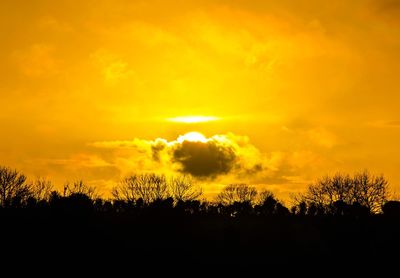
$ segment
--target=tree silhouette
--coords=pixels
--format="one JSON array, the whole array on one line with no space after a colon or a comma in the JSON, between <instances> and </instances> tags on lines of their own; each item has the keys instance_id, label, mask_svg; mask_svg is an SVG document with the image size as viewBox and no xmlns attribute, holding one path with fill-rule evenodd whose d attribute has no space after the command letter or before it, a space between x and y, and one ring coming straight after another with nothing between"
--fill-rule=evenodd
<instances>
[{"instance_id":1,"label":"tree silhouette","mask_svg":"<svg viewBox=\"0 0 400 278\"><path fill-rule=\"evenodd\" d=\"M117 200L136 201L142 199L144 203L148 204L158 199L165 199L169 197L169 190L167 180L165 175L159 175L154 173L146 174L135 174L128 177L123 180L119 185L113 188L112 193L113 197Z\"/></svg>"},{"instance_id":2,"label":"tree silhouette","mask_svg":"<svg viewBox=\"0 0 400 278\"><path fill-rule=\"evenodd\" d=\"M129 249L127 260L139 263L149 263L152 268L160 262L198 262L206 256L211 263L247 266L259 263L284 265L330 263L335 257L335 267L346 262L375 263L380 258L391 259L394 250L400 247L399 233L400 229L400 201L386 201L382 207L383 214L371 214L386 197L386 180L380 176L376 177L362 172L353 176L337 175L320 180L300 198L301 202L294 206L291 213L270 190L258 193L255 187L244 184L231 184L223 188L218 197L219 203L196 199L201 191L190 177L178 176L171 180L157 174L139 174L128 177L115 191L117 199L107 201L96 195L95 189L80 181L66 185L63 191L53 190L50 181L43 179L28 183L25 176L15 170L2 167L0 171L1 206L0 211L0 236L3 240L1 246L3 254L32 254L29 259L46 255L56 258L70 250L84 256L121 260Z\"/></svg>"},{"instance_id":3,"label":"tree silhouette","mask_svg":"<svg viewBox=\"0 0 400 278\"><path fill-rule=\"evenodd\" d=\"M271 191L265 190L259 193L258 201L258 205L255 208L258 213L264 215L285 215L289 214L289 210L283 205L279 202Z\"/></svg>"},{"instance_id":4,"label":"tree silhouette","mask_svg":"<svg viewBox=\"0 0 400 278\"><path fill-rule=\"evenodd\" d=\"M254 186L250 186L246 184L230 184L223 188L221 192L217 195L217 201L222 204L225 205L231 205L235 203L236 202L242 203L247 202L251 203L254 202L257 196L257 191Z\"/></svg>"},{"instance_id":5,"label":"tree silhouette","mask_svg":"<svg viewBox=\"0 0 400 278\"><path fill-rule=\"evenodd\" d=\"M50 197L51 192L54 190L53 187L53 185L51 181L44 178L39 178L33 183L32 188L32 197L36 199L38 201L46 200L47 201Z\"/></svg>"},{"instance_id":6,"label":"tree silhouette","mask_svg":"<svg viewBox=\"0 0 400 278\"><path fill-rule=\"evenodd\" d=\"M26 182L26 176L16 170L11 169L6 167L0 167L0 207L18 206L28 199L32 194L32 185Z\"/></svg>"},{"instance_id":7,"label":"tree silhouette","mask_svg":"<svg viewBox=\"0 0 400 278\"><path fill-rule=\"evenodd\" d=\"M352 178L351 176L339 173L333 176L327 176L310 185L305 194L301 195L296 201L299 203L304 202L309 206L312 204L317 207L323 207L332 213L337 213L337 206L342 203L349 205L358 204L367 208L372 213L376 213L380 211L383 205L388 200L388 182L382 175L378 176L371 175L368 171L362 171L364 172L356 173Z\"/></svg>"},{"instance_id":8,"label":"tree silhouette","mask_svg":"<svg viewBox=\"0 0 400 278\"><path fill-rule=\"evenodd\" d=\"M274 199L275 201L275 197L274 193L269 190L264 190L260 192L259 191L257 198L257 204L263 204L266 200L270 199Z\"/></svg>"},{"instance_id":9,"label":"tree silhouette","mask_svg":"<svg viewBox=\"0 0 400 278\"><path fill-rule=\"evenodd\" d=\"M185 201L183 202L195 200L201 196L202 194L202 190L199 186L195 184L194 180L190 177L185 175L186 176L176 176L171 178L170 181L169 185L173 199L177 201Z\"/></svg>"},{"instance_id":10,"label":"tree silhouette","mask_svg":"<svg viewBox=\"0 0 400 278\"><path fill-rule=\"evenodd\" d=\"M74 182L73 181L72 185L68 183L66 185L65 183L63 194L66 197L70 196L74 194L79 194L88 196L89 198L93 200L99 197L95 187L92 187L88 185L81 180L79 180Z\"/></svg>"},{"instance_id":11,"label":"tree silhouette","mask_svg":"<svg viewBox=\"0 0 400 278\"><path fill-rule=\"evenodd\" d=\"M354 184L351 189L352 189L351 194L353 199L353 203L357 203L368 208L370 212L376 213L381 211L382 207L387 201L389 197L388 188L388 182L383 175L376 176L372 175L367 171L363 171L355 174L353 178Z\"/></svg>"}]
</instances>

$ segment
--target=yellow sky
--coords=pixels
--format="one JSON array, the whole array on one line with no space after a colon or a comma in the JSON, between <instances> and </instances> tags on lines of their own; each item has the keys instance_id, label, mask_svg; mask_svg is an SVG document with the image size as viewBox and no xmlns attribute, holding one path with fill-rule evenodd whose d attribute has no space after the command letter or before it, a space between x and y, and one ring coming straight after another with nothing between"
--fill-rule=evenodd
<instances>
[{"instance_id":1,"label":"yellow sky","mask_svg":"<svg viewBox=\"0 0 400 278\"><path fill-rule=\"evenodd\" d=\"M29 177L48 176L60 187L63 182L82 178L105 192L123 176L130 172L160 170L170 173L191 171L184 155L197 156L195 162L210 163L196 175L210 192L217 191L223 183L240 181L271 188L283 199L291 192L300 191L310 181L322 175L339 171L354 171L367 168L376 173L384 173L395 190L400 189L400 112L399 74L400 70L400 2L395 0L282 1L222 0L184 1L150 0L142 1L114 0L92 1L6 1L0 2L0 105L0 164L22 169ZM206 146L195 144L178 144L177 137L191 131L201 132L208 138ZM183 122L171 119L188 115L210 117L211 121L200 123ZM219 170L207 172L208 166L212 166L216 153L221 162ZM154 159L156 146L164 149L159 153L163 159Z\"/></svg>"}]
</instances>

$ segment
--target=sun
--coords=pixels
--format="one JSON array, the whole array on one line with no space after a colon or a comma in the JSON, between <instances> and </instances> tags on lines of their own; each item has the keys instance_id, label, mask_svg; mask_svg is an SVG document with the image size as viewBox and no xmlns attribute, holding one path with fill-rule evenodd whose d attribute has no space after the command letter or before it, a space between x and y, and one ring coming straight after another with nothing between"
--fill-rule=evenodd
<instances>
[{"instance_id":1,"label":"sun","mask_svg":"<svg viewBox=\"0 0 400 278\"><path fill-rule=\"evenodd\" d=\"M214 121L219 120L219 118L214 116L182 116L178 117L168 118L167 121L179 123L184 123L188 124L199 123Z\"/></svg>"},{"instance_id":2,"label":"sun","mask_svg":"<svg viewBox=\"0 0 400 278\"><path fill-rule=\"evenodd\" d=\"M200 142L205 143L207 142L207 138L202 134L198 132L191 132L187 133L178 137L177 141L180 143L183 143L184 141L195 142Z\"/></svg>"}]
</instances>

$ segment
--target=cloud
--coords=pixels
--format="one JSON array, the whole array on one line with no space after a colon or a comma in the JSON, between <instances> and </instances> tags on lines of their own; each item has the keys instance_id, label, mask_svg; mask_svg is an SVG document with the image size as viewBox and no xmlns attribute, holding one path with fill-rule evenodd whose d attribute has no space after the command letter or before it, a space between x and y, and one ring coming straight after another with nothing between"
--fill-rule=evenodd
<instances>
[{"instance_id":1,"label":"cloud","mask_svg":"<svg viewBox=\"0 0 400 278\"><path fill-rule=\"evenodd\" d=\"M102 167L108 167L112 166L110 163L97 156L93 155L83 154L76 154L78 155L74 155L67 159L52 159L48 162L57 165L72 165L75 167L93 168Z\"/></svg>"},{"instance_id":2,"label":"cloud","mask_svg":"<svg viewBox=\"0 0 400 278\"><path fill-rule=\"evenodd\" d=\"M398 121L388 121L387 124L389 126L396 127L400 127L400 121L396 120Z\"/></svg>"},{"instance_id":3,"label":"cloud","mask_svg":"<svg viewBox=\"0 0 400 278\"><path fill-rule=\"evenodd\" d=\"M172 154L172 161L179 163L181 166L180 172L187 173L199 177L215 176L216 175L229 173L236 164L236 154L234 150L231 146L221 144L217 141L212 140L208 142L195 142L185 141L178 145L177 144Z\"/></svg>"},{"instance_id":4,"label":"cloud","mask_svg":"<svg viewBox=\"0 0 400 278\"><path fill-rule=\"evenodd\" d=\"M390 23L399 23L400 5L400 1L398 0L375 0L377 1L373 1L373 11L378 15L382 17L387 21Z\"/></svg>"},{"instance_id":5,"label":"cloud","mask_svg":"<svg viewBox=\"0 0 400 278\"><path fill-rule=\"evenodd\" d=\"M129 64L118 56L103 49L101 49L92 54L91 57L96 65L99 67L103 77L104 83L107 85L115 85L121 81L128 78L133 77L134 73L132 69L130 69Z\"/></svg>"},{"instance_id":6,"label":"cloud","mask_svg":"<svg viewBox=\"0 0 400 278\"><path fill-rule=\"evenodd\" d=\"M120 171L122 176L135 172L155 172L169 175L180 173L189 174L198 179L204 186L207 196L213 196L226 184L237 182L241 182L254 185L261 189L273 190L286 198L292 192L311 181L314 173L327 163L321 155L310 150L284 151L276 151L262 152L250 142L248 136L240 136L233 133L221 134L205 138L198 134L188 134L179 136L176 140L171 141L161 138L153 140L148 140L136 138L132 140L122 141L109 141L95 142L91 144L99 152L114 152L115 160L110 160Z\"/></svg>"},{"instance_id":7,"label":"cloud","mask_svg":"<svg viewBox=\"0 0 400 278\"><path fill-rule=\"evenodd\" d=\"M54 53L55 51L54 46L47 44L32 44L29 48L22 50L15 51L13 54L13 57L18 67L22 73L29 77L46 77L54 75L59 72L60 61L56 58Z\"/></svg>"},{"instance_id":8,"label":"cloud","mask_svg":"<svg viewBox=\"0 0 400 278\"><path fill-rule=\"evenodd\" d=\"M133 161L139 162L139 168L136 163L136 169L140 169L146 171L163 170L183 173L188 174L201 179L213 179L219 176L233 173L239 175L244 175L254 173L262 170L263 168L261 155L257 148L250 144L248 138L230 133L223 135L215 135L209 138L202 137L202 134L194 134L200 136L200 138L187 136L188 134L181 136L176 140L170 141L160 138L153 140L145 140L136 138L129 141L112 141L94 142L91 145L97 148L103 148L119 150L119 153L123 152L127 158L131 157Z\"/></svg>"},{"instance_id":9,"label":"cloud","mask_svg":"<svg viewBox=\"0 0 400 278\"><path fill-rule=\"evenodd\" d=\"M181 135L175 140L169 141L160 137L154 140L135 139L126 141L109 141L95 142L90 144L100 152L113 151L115 158L113 162L123 175L135 172L157 172L167 174L173 174L180 173L189 174L205 183L208 191L212 184L218 184L217 188L225 184L236 182L242 182L269 188L278 189L286 194L294 185L298 187L299 183L304 184L313 177L313 172L328 162L319 154L307 149L294 151L276 151L262 152L250 142L248 136L240 136L233 133L227 133L208 137Z\"/></svg>"},{"instance_id":10,"label":"cloud","mask_svg":"<svg viewBox=\"0 0 400 278\"><path fill-rule=\"evenodd\" d=\"M41 162L47 167L51 169L58 169L58 171L64 172L66 177L77 179L92 180L101 180L108 181L113 180L119 178L120 172L116 166L97 155L91 154L86 154L83 153L79 154L72 155L68 158L64 159L48 159Z\"/></svg>"},{"instance_id":11,"label":"cloud","mask_svg":"<svg viewBox=\"0 0 400 278\"><path fill-rule=\"evenodd\" d=\"M237 181L273 184L284 189L296 182L320 176L331 170L353 171L355 167L376 169L387 174L393 184L400 184L400 175L397 167L399 154L398 106L400 99L397 74L400 70L399 0L337 1L331 6L324 1L250 1L240 0L170 1L150 0L146 1L106 0L95 6L89 1L44 1L39 5L21 5L19 1L1 1L0 29L6 38L1 43L0 94L2 105L0 116L4 131L0 139L0 158L2 163L23 169L27 173L47 174L61 181L73 175L114 180L133 171L188 172L193 163L200 161L204 167L201 178L220 184ZM183 147L179 142L172 143L174 138L151 140L164 133L181 132L189 126L220 134L230 131L250 136L252 143L228 133L230 143L215 141ZM27 160L33 160L37 157L68 159L79 153L94 154L113 166L79 167L82 171L66 165L89 165L102 164L82 157L39 168L35 163L23 164ZM220 116L223 120L201 125L181 125L152 119L193 114ZM84 143L105 138L131 138L134 133L135 140L102 143L89 147ZM220 163L214 172L206 171L217 151ZM178 148L185 156L173 158ZM116 175L106 176L109 170ZM100 178L93 174L102 171ZM375 119L381 122L367 124ZM230 114L236 116L225 120Z\"/></svg>"},{"instance_id":12,"label":"cloud","mask_svg":"<svg viewBox=\"0 0 400 278\"><path fill-rule=\"evenodd\" d=\"M121 177L120 169L113 163L104 158L102 154L94 154L86 153L82 151L82 152L70 155L64 158L37 158L24 161L22 165L22 170L28 169L28 177L32 178L41 177L46 177L51 180L57 189L62 190L63 186L66 182L72 182L78 180L82 180L86 183L97 188L99 193L106 197L109 196L111 189ZM54 175L59 174L60 176Z\"/></svg>"},{"instance_id":13,"label":"cloud","mask_svg":"<svg viewBox=\"0 0 400 278\"><path fill-rule=\"evenodd\" d=\"M371 121L366 123L367 126L369 126L377 128L396 128L400 127L400 120L377 120L375 121Z\"/></svg>"},{"instance_id":14,"label":"cloud","mask_svg":"<svg viewBox=\"0 0 400 278\"><path fill-rule=\"evenodd\" d=\"M311 140L318 145L323 147L330 148L335 147L333 146L337 145L338 141L335 135L331 132L323 128L315 128L308 131L308 135Z\"/></svg>"}]
</instances>

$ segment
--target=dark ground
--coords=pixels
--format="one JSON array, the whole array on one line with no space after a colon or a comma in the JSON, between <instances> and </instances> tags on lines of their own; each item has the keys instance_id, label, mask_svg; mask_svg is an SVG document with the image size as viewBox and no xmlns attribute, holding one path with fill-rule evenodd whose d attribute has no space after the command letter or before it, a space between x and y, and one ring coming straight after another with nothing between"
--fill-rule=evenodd
<instances>
[{"instance_id":1,"label":"dark ground","mask_svg":"<svg viewBox=\"0 0 400 278\"><path fill-rule=\"evenodd\" d=\"M397 264L399 260L398 252L400 245L400 219L381 215L374 215L362 217L308 216L289 215L285 216L266 216L246 215L231 217L221 215L160 213L75 212L69 213L49 210L3 209L0 212L0 229L1 261L4 266L17 262L21 264L30 263L40 269L50 265L62 268L81 267L109 267L148 270L164 266L179 268L186 267L206 268L214 266L231 269L253 267L260 267L329 266L334 269L348 265L354 269L360 267L381 266L386 268Z\"/></svg>"}]
</instances>

